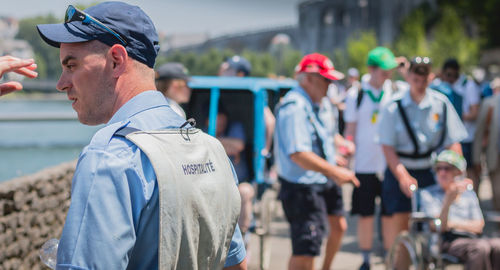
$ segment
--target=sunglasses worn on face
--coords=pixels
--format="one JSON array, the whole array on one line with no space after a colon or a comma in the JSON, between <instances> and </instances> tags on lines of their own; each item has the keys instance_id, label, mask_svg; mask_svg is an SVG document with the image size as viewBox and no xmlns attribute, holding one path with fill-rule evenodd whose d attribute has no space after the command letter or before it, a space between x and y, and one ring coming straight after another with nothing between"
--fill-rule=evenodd
<instances>
[{"instance_id":1,"label":"sunglasses worn on face","mask_svg":"<svg viewBox=\"0 0 500 270\"><path fill-rule=\"evenodd\" d=\"M80 22L88 24L88 23L92 23L97 26L108 32L117 38L122 44L122 45L126 46L127 44L126 40L119 34L108 27L98 20L71 5L69 5L66 11L65 18L65 23L69 23L75 21L80 21Z\"/></svg>"},{"instance_id":2,"label":"sunglasses worn on face","mask_svg":"<svg viewBox=\"0 0 500 270\"><path fill-rule=\"evenodd\" d=\"M451 172L454 168L453 166L436 166L435 169L436 173L437 172L442 170L446 172Z\"/></svg>"}]
</instances>

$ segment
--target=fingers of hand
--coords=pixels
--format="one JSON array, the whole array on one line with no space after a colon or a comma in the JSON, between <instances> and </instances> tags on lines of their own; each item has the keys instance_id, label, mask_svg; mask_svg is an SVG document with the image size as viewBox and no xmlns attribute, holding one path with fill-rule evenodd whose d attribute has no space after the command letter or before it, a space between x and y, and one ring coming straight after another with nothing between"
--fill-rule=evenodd
<instances>
[{"instance_id":1,"label":"fingers of hand","mask_svg":"<svg viewBox=\"0 0 500 270\"><path fill-rule=\"evenodd\" d=\"M13 91L17 91L22 89L22 85L18 82L8 82L6 83L0 84L0 96L13 92Z\"/></svg>"},{"instance_id":2,"label":"fingers of hand","mask_svg":"<svg viewBox=\"0 0 500 270\"><path fill-rule=\"evenodd\" d=\"M28 73L31 75L34 69L36 69L36 64L35 64L33 59L20 59L15 57L9 56L2 56L4 57L0 57L0 75L2 75L7 72L15 71L16 72L21 69L25 69L27 71L32 71Z\"/></svg>"},{"instance_id":3,"label":"fingers of hand","mask_svg":"<svg viewBox=\"0 0 500 270\"><path fill-rule=\"evenodd\" d=\"M27 67L20 68L13 71L19 74L23 75L30 78L34 78L38 76L38 73L35 71L33 70L37 68L36 64L33 64Z\"/></svg>"}]
</instances>

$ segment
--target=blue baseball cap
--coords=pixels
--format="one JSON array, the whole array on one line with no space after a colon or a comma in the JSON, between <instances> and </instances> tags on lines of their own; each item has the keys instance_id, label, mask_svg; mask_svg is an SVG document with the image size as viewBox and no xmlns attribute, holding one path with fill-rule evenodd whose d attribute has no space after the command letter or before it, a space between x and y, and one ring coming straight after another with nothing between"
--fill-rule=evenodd
<instances>
[{"instance_id":1,"label":"blue baseball cap","mask_svg":"<svg viewBox=\"0 0 500 270\"><path fill-rule=\"evenodd\" d=\"M235 70L237 72L243 72L248 77L251 72L251 65L249 61L245 58L241 56L237 55L234 55L226 61L231 69Z\"/></svg>"},{"instance_id":2,"label":"blue baseball cap","mask_svg":"<svg viewBox=\"0 0 500 270\"><path fill-rule=\"evenodd\" d=\"M115 44L123 44L125 47L129 56L138 61L145 64L151 68L154 67L156 57L159 50L159 38L154 25L152 21L146 13L137 6L130 5L122 2L104 2L83 10L86 15L90 15L92 20L77 20L66 22L62 24L45 24L37 25L38 32L44 41L50 45L59 48L61 43L74 43L98 40L105 44L111 46Z\"/></svg>"}]
</instances>

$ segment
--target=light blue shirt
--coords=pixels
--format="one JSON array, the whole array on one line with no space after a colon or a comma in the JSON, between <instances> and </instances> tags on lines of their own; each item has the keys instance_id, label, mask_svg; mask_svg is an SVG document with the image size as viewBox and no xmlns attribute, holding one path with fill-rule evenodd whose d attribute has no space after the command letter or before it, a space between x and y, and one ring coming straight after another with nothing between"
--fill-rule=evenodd
<instances>
[{"instance_id":1,"label":"light blue shirt","mask_svg":"<svg viewBox=\"0 0 500 270\"><path fill-rule=\"evenodd\" d=\"M143 130L150 130L177 127L181 126L185 121L171 109L162 94L157 91L146 91L134 97L119 109L106 126L97 132L90 143L81 153L72 184L71 203L59 244L56 269L158 269L159 205L157 181L153 167L146 155L133 143L122 137L114 136L115 132L122 127L127 126ZM243 260L246 254L241 234L237 225L231 244L225 266L237 265Z\"/></svg>"},{"instance_id":2,"label":"light blue shirt","mask_svg":"<svg viewBox=\"0 0 500 270\"><path fill-rule=\"evenodd\" d=\"M460 195L457 200L452 203L449 210L448 217L448 221L463 222L478 220L483 220L483 217L480 206L479 201L475 192L467 190ZM421 191L421 210L428 216L435 217L439 217L444 203L445 192L438 183L432 186L425 188Z\"/></svg>"},{"instance_id":3,"label":"light blue shirt","mask_svg":"<svg viewBox=\"0 0 500 270\"><path fill-rule=\"evenodd\" d=\"M329 163L335 165L335 151L333 137L337 133L336 126L336 111L326 97L320 104L314 104L306 92L302 88L298 87L291 90L282 100L276 114L275 143L275 155L277 158L277 166L278 174L289 182L304 184L321 184L325 183L329 180L321 173L309 170L305 170L291 160L290 155L299 152L313 152L320 156L325 158Z\"/></svg>"},{"instance_id":4,"label":"light blue shirt","mask_svg":"<svg viewBox=\"0 0 500 270\"><path fill-rule=\"evenodd\" d=\"M447 98L442 94L434 90L428 88L424 97L419 104L416 104L410 96L410 91L404 92L402 96L395 99L384 107L380 116L380 122L378 128L378 142L383 145L392 146L396 151L411 154L414 150L414 146L406 129L397 107L396 100L401 98L401 104L404 109L409 121L410 125L414 132L420 149L420 153L424 153L435 146L439 143L444 125L446 125L446 135L444 140L443 147L447 147L454 143L459 142L467 137L467 132L455 110ZM413 159L400 157L400 162L409 169L423 169L432 167L432 158ZM446 123L443 123L443 103L446 103L447 117Z\"/></svg>"}]
</instances>

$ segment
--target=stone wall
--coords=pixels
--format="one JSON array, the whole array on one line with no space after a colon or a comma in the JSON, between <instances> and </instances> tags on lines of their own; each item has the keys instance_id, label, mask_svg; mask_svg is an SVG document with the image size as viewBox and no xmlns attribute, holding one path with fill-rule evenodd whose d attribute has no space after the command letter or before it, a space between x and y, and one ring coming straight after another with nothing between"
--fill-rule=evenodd
<instances>
[{"instance_id":1,"label":"stone wall","mask_svg":"<svg viewBox=\"0 0 500 270\"><path fill-rule=\"evenodd\" d=\"M45 241L51 238L59 238L61 233L70 201L71 182L76 164L76 160L43 170L35 174L14 179L0 183L0 270L17 269L47 269L40 260L38 251Z\"/></svg>"}]
</instances>

